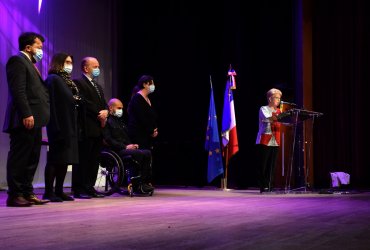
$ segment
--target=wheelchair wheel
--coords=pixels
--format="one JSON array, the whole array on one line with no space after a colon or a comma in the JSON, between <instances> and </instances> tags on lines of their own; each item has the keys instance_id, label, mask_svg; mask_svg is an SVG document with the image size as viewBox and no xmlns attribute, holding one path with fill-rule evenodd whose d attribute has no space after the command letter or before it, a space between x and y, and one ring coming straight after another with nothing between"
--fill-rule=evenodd
<instances>
[{"instance_id":1,"label":"wheelchair wheel","mask_svg":"<svg viewBox=\"0 0 370 250\"><path fill-rule=\"evenodd\" d=\"M95 184L95 188L97 192L107 195L110 195L120 188L124 177L124 173L123 164L121 159L114 151L108 150L103 150L100 155L100 164L98 172L97 179Z\"/></svg>"}]
</instances>

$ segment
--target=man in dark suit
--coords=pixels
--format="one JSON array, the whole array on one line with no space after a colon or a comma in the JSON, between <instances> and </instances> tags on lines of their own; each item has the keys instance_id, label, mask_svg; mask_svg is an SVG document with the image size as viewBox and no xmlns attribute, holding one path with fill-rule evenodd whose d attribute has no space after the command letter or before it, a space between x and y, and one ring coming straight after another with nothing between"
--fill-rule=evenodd
<instances>
[{"instance_id":1,"label":"man in dark suit","mask_svg":"<svg viewBox=\"0 0 370 250\"><path fill-rule=\"evenodd\" d=\"M8 193L7 206L16 207L25 207L33 205L31 204L40 205L48 201L38 199L34 193L32 184L34 176L39 160L41 147L42 133L42 127L48 123L50 114L49 107L49 95L37 67L33 64L41 60L43 54L42 49L44 39L41 35L31 32L25 32L20 35L19 40L19 46L20 54L10 57L6 65L6 71L9 90L8 101L3 130L4 133L9 133L10 139L10 148L7 160L7 175Z\"/></svg>"},{"instance_id":2,"label":"man in dark suit","mask_svg":"<svg viewBox=\"0 0 370 250\"><path fill-rule=\"evenodd\" d=\"M87 57L82 60L81 66L82 76L80 79L74 80L80 91L80 94L83 100L82 103L82 117L80 126L82 130L82 135L79 144L79 164L73 165L72 178L72 188L75 198L89 199L90 198L100 198L105 196L96 192L94 188L97 176L97 172L99 167L99 158L102 145L102 131L108 116L107 104L104 95L102 87L94 80L100 75L99 63L97 59L93 57Z\"/></svg>"}]
</instances>

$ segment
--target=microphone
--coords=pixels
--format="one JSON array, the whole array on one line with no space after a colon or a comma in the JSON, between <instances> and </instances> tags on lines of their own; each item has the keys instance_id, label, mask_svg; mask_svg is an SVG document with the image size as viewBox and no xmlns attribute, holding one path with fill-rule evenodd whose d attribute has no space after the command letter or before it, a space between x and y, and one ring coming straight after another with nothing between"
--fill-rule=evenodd
<instances>
[{"instance_id":1,"label":"microphone","mask_svg":"<svg viewBox=\"0 0 370 250\"><path fill-rule=\"evenodd\" d=\"M281 101L280 100L280 104L285 104L293 106L297 106L297 104L289 102Z\"/></svg>"}]
</instances>

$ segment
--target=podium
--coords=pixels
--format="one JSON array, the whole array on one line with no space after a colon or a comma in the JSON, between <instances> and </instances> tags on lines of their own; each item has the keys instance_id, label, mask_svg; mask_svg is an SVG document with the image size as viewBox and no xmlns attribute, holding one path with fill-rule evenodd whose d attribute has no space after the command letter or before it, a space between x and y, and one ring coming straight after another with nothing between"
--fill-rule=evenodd
<instances>
[{"instance_id":1,"label":"podium","mask_svg":"<svg viewBox=\"0 0 370 250\"><path fill-rule=\"evenodd\" d=\"M285 111L278 115L277 119L282 125L291 126L293 127L293 136L291 154L290 159L290 163L288 168L288 172L286 176L285 183L285 191L287 192L296 190L304 188L304 191L307 191L307 187L309 186L308 180L310 160L310 147L308 147L308 152L306 152L307 158L306 163L306 167L304 175L304 182L305 186L303 187L297 188L293 190L290 188L292 176L295 151L296 140L297 134L297 126L311 119L311 123L310 130L311 130L310 137L308 141L311 143L307 144L310 146L312 142L312 137L313 125L316 118L323 116L323 113L302 109L292 108L286 111Z\"/></svg>"},{"instance_id":2,"label":"podium","mask_svg":"<svg viewBox=\"0 0 370 250\"><path fill-rule=\"evenodd\" d=\"M323 113L306 110L302 109L292 108L282 113L277 117L279 122L284 124L287 125L294 125L298 123L302 122L308 119L314 119L323 115Z\"/></svg>"}]
</instances>

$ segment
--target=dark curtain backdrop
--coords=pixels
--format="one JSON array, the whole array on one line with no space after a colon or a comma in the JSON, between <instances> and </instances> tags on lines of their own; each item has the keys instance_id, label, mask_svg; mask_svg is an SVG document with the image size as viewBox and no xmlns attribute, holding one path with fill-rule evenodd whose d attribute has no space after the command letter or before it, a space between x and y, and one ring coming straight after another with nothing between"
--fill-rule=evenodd
<instances>
[{"instance_id":1,"label":"dark curtain backdrop","mask_svg":"<svg viewBox=\"0 0 370 250\"><path fill-rule=\"evenodd\" d=\"M370 40L369 33L370 29L369 2L364 0L346 1L322 1L316 0L313 5L313 105L316 110L325 114L315 125L314 158L314 166L315 184L325 187L329 185L329 171L343 171L351 174L351 185L355 187L370 187L369 142L368 104L369 96Z\"/></svg>"},{"instance_id":2,"label":"dark curtain backdrop","mask_svg":"<svg viewBox=\"0 0 370 250\"><path fill-rule=\"evenodd\" d=\"M154 156L154 174L156 184L199 185L206 185L207 161L207 153L204 149L204 145L208 114L210 91L210 75L212 76L219 127L221 129L223 98L229 64L237 71L237 88L234 92L235 108L240 151L229 164L229 187L249 187L257 185L254 154L254 146L258 125L258 108L266 103L265 92L273 87L280 87L287 97L293 95L292 66L292 1L252 1L251 2L239 1L221 1L215 2L189 1L117 1L117 26L118 62L117 67L119 71L117 93L126 105L129 101L132 88L141 74L150 74L154 76L156 84L156 92L152 94L153 104L159 115L159 136ZM221 179L217 179L210 185L219 185Z\"/></svg>"}]
</instances>

